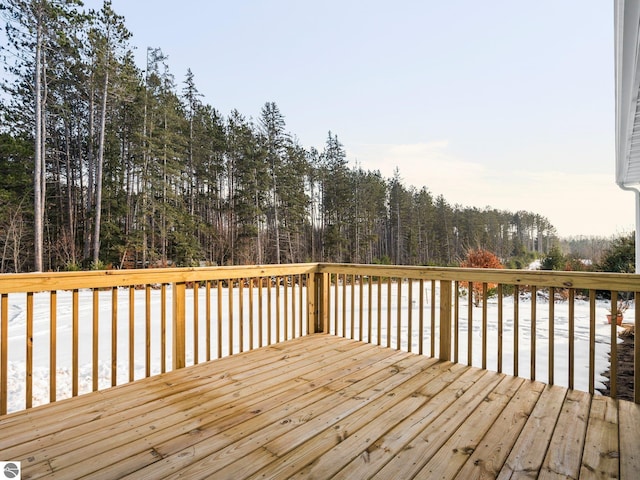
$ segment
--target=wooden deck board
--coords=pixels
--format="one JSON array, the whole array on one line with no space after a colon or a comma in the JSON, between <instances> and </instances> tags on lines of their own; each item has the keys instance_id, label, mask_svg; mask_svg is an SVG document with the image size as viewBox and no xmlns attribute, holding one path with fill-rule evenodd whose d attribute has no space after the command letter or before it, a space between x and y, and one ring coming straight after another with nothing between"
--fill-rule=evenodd
<instances>
[{"instance_id":1,"label":"wooden deck board","mask_svg":"<svg viewBox=\"0 0 640 480\"><path fill-rule=\"evenodd\" d=\"M334 479L373 478L636 478L640 467L640 406L563 388L327 335L314 335L220 359L119 386L0 417L0 460L21 460L24 478L299 478Z\"/></svg>"},{"instance_id":2,"label":"wooden deck board","mask_svg":"<svg viewBox=\"0 0 640 480\"><path fill-rule=\"evenodd\" d=\"M581 468L581 476L585 478L616 478L618 474L619 443L618 438L618 420L615 400L607 397L595 397L592 402L592 407L586 436ZM635 430L636 440L637 441L640 430ZM635 470L636 475L640 470Z\"/></svg>"},{"instance_id":3,"label":"wooden deck board","mask_svg":"<svg viewBox=\"0 0 640 480\"><path fill-rule=\"evenodd\" d=\"M620 478L632 478L640 473L640 448L637 447L640 443L640 404L636 404L631 402L620 402L618 411L619 435Z\"/></svg>"},{"instance_id":4,"label":"wooden deck board","mask_svg":"<svg viewBox=\"0 0 640 480\"><path fill-rule=\"evenodd\" d=\"M572 390L566 395L564 403L551 439L539 477L540 479L577 478L579 474L582 454L584 447L591 398L588 393Z\"/></svg>"}]
</instances>

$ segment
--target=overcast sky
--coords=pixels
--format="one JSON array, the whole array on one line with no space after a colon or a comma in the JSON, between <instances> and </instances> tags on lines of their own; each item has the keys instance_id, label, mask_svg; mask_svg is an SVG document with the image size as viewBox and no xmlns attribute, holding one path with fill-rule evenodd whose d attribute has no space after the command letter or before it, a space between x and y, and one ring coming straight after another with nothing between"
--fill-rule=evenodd
<instances>
[{"instance_id":1,"label":"overcast sky","mask_svg":"<svg viewBox=\"0 0 640 480\"><path fill-rule=\"evenodd\" d=\"M323 148L329 130L336 134L346 149L349 162L391 177L397 166L406 185L425 186L435 195L442 194L451 204L537 212L547 217L562 235L617 235L634 229L634 195L619 189L614 183L614 63L612 2L601 0L398 0L394 2L373 0L180 0L112 0L114 10L125 17L140 68L144 68L146 47L161 47L180 87L190 67L203 100L227 116L233 108L255 119L266 101L277 103L290 130L304 147ZM86 7L101 7L101 0L89 0Z\"/></svg>"}]
</instances>

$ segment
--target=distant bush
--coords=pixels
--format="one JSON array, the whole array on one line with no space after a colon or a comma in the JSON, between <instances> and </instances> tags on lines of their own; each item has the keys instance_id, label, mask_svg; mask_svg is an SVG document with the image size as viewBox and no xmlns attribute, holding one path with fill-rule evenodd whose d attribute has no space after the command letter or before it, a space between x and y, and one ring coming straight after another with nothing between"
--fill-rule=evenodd
<instances>
[{"instance_id":1,"label":"distant bush","mask_svg":"<svg viewBox=\"0 0 640 480\"><path fill-rule=\"evenodd\" d=\"M542 258L541 263L541 270L563 270L566 262L565 258L558 246L554 246L549 252L549 253Z\"/></svg>"},{"instance_id":2,"label":"distant bush","mask_svg":"<svg viewBox=\"0 0 640 480\"><path fill-rule=\"evenodd\" d=\"M464 268L490 268L503 269L504 267L496 255L487 250L481 249L470 249L467 253L465 260L461 262L460 266ZM482 283L473 283L473 301L475 306L479 306L482 298ZM487 287L488 296L495 295L497 284L489 283ZM468 282L461 282L462 287L468 287Z\"/></svg>"},{"instance_id":3,"label":"distant bush","mask_svg":"<svg viewBox=\"0 0 640 480\"><path fill-rule=\"evenodd\" d=\"M635 232L631 234L614 239L611 245L604 253L600 262L596 265L595 270L603 272L630 273L635 273Z\"/></svg>"}]
</instances>

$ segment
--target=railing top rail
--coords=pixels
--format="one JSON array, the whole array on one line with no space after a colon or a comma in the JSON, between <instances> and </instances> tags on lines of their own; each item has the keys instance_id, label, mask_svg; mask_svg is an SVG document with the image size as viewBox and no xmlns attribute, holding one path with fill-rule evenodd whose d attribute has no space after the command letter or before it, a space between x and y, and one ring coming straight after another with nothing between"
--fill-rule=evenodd
<instances>
[{"instance_id":1,"label":"railing top rail","mask_svg":"<svg viewBox=\"0 0 640 480\"><path fill-rule=\"evenodd\" d=\"M0 274L0 294L9 293L46 291L55 290L68 290L88 288L101 288L127 286L141 284L162 284L209 280L223 280L232 278L265 277L304 274L317 272L318 264L311 263L307 264L263 265L173 268L122 270L112 270L65 272L24 273L20 274Z\"/></svg>"},{"instance_id":2,"label":"railing top rail","mask_svg":"<svg viewBox=\"0 0 640 480\"><path fill-rule=\"evenodd\" d=\"M566 288L615 290L620 291L640 291L640 275L632 274L517 270L385 265L351 264L307 263L303 264L261 265L120 270L7 274L0 274L0 293L35 292L41 291L115 287L142 284L161 284L209 280L223 280L231 278L262 277L316 273L332 273L452 281L465 281Z\"/></svg>"},{"instance_id":3,"label":"railing top rail","mask_svg":"<svg viewBox=\"0 0 640 480\"><path fill-rule=\"evenodd\" d=\"M319 271L323 273L339 273L432 280L485 282L518 285L535 285L539 287L551 287L585 289L596 289L624 291L640 291L640 275L600 272L580 272L497 269L413 266L341 264L323 264L318 265Z\"/></svg>"}]
</instances>

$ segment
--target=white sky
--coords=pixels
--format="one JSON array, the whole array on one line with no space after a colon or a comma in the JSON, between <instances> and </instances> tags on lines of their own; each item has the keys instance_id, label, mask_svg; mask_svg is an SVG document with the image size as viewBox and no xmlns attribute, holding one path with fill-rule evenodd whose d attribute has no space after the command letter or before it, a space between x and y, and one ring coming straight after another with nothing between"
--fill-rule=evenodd
<instances>
[{"instance_id":1,"label":"white sky","mask_svg":"<svg viewBox=\"0 0 640 480\"><path fill-rule=\"evenodd\" d=\"M256 119L265 102L274 100L285 117L288 130L297 136L302 146L323 148L329 130L338 135L346 150L350 162L390 177L397 166L406 185L425 186L435 195L443 194L451 204L537 212L549 218L560 235L616 235L634 229L634 195L619 189L614 183L614 66L612 2L600 0L399 0L394 2L374 0L206 0L112 0L113 9L126 18L139 67L144 68L146 47L159 47L168 55L170 68L181 88L189 67L205 100L226 116L233 109ZM101 0L86 0L86 7L101 7Z\"/></svg>"}]
</instances>

